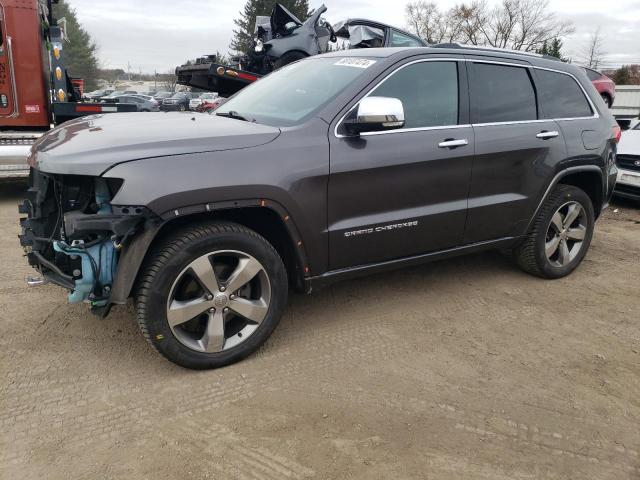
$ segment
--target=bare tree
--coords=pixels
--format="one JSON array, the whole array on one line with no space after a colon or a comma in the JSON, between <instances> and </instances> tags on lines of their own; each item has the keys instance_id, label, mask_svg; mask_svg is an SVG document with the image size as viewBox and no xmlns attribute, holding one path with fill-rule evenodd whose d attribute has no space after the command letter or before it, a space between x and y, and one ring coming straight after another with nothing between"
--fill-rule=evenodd
<instances>
[{"instance_id":1,"label":"bare tree","mask_svg":"<svg viewBox=\"0 0 640 480\"><path fill-rule=\"evenodd\" d=\"M598 27L590 36L588 44L582 53L583 59L587 67L597 69L603 63L606 53L604 50L604 40L602 36L600 27Z\"/></svg>"},{"instance_id":2,"label":"bare tree","mask_svg":"<svg viewBox=\"0 0 640 480\"><path fill-rule=\"evenodd\" d=\"M176 88L177 84L177 77L174 71L170 71L162 75L162 84L161 82L162 87L165 91L174 92Z\"/></svg>"},{"instance_id":3,"label":"bare tree","mask_svg":"<svg viewBox=\"0 0 640 480\"><path fill-rule=\"evenodd\" d=\"M465 43L528 51L537 51L547 42L555 38L561 38L574 31L570 22L561 21L549 7L549 0L503 0L501 4L491 8L485 0L473 0L467 3L462 3L443 13L434 2L416 1L407 4L406 15L409 28L432 44L444 41Z\"/></svg>"}]
</instances>

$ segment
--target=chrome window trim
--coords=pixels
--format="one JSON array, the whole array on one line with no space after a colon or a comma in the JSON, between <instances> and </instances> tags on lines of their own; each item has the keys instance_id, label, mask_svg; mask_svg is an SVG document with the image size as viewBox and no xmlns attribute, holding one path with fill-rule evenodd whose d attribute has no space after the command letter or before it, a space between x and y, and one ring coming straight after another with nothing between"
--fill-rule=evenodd
<instances>
[{"instance_id":1,"label":"chrome window trim","mask_svg":"<svg viewBox=\"0 0 640 480\"><path fill-rule=\"evenodd\" d=\"M391 72L378 82L349 109L338 121L334 129L334 136L337 138L351 138L354 136L348 135L343 135L338 133L338 129L348 114L354 110L364 98L369 97L373 91L377 88L389 78L406 67L419 63L440 61L438 62L464 62L465 58L443 57L439 58L420 59L409 62L399 67ZM403 133L439 129L467 127L471 125L446 125L444 126L418 127L410 128L404 128L378 132L366 132L359 135L360 137L365 136L379 135L393 133Z\"/></svg>"},{"instance_id":2,"label":"chrome window trim","mask_svg":"<svg viewBox=\"0 0 640 480\"><path fill-rule=\"evenodd\" d=\"M337 138L354 138L350 135L345 135L338 133L338 129L348 114L356 108L363 99L371 95L374 90L394 74L402 69L411 65L424 62L447 61L493 64L511 66L529 69L529 68L548 71L563 74L571 77L580 88L594 114L587 117L578 117L556 118L516 121L479 123L473 123L461 125L450 125L426 127L404 128L386 131L361 133L359 137L402 133L459 128L513 125L539 123L554 121L570 121L596 119L601 118L591 99L582 85L572 73L550 68L535 66L528 63L511 63L507 61L501 61L478 59L446 57L441 58L419 59L406 63L387 75L377 83L364 95L339 119L334 128L334 136Z\"/></svg>"}]
</instances>

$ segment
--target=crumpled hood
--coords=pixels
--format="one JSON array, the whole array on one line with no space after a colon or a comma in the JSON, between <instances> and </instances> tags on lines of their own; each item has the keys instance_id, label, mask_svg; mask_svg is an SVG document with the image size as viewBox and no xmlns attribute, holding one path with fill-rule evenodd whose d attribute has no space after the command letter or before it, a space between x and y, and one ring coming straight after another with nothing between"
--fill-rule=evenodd
<instances>
[{"instance_id":1,"label":"crumpled hood","mask_svg":"<svg viewBox=\"0 0 640 480\"><path fill-rule=\"evenodd\" d=\"M202 152L230 150L259 146L274 140L280 133L279 128L212 115L196 113L118 113L88 116L65 123L47 133L33 147L27 162L32 166L49 173L88 175L100 175L116 164L140 159ZM176 156L176 163L181 160Z\"/></svg>"}]
</instances>

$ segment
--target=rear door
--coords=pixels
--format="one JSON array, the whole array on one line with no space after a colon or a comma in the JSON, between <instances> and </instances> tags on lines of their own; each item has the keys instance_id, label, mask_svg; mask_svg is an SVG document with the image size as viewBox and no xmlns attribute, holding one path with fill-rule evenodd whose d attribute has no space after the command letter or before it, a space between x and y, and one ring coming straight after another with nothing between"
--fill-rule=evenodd
<instances>
[{"instance_id":1,"label":"rear door","mask_svg":"<svg viewBox=\"0 0 640 480\"><path fill-rule=\"evenodd\" d=\"M507 61L503 62L470 57L468 62L471 110L471 119L475 136L475 152L469 196L469 208L464 240L467 244L520 235L524 232L550 175L557 165L567 154L562 132L555 121L542 118L530 64Z\"/></svg>"},{"instance_id":2,"label":"rear door","mask_svg":"<svg viewBox=\"0 0 640 480\"><path fill-rule=\"evenodd\" d=\"M330 268L335 269L388 260L454 247L462 241L467 205L467 198L473 153L473 131L468 122L468 96L466 90L465 64L454 58L444 60L424 59L399 66L366 95L399 98L405 109L406 124L404 129L363 134L357 137L345 136L338 124L334 133L330 133L330 174L328 192L328 214L330 257Z\"/></svg>"}]
</instances>

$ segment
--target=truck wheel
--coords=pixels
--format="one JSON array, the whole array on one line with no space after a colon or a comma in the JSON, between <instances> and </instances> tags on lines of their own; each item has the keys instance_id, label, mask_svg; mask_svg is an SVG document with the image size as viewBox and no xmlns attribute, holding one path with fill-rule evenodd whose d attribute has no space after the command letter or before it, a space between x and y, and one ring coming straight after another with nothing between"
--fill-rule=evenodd
<instances>
[{"instance_id":1,"label":"truck wheel","mask_svg":"<svg viewBox=\"0 0 640 480\"><path fill-rule=\"evenodd\" d=\"M288 285L284 264L273 246L256 232L235 223L209 222L188 227L173 234L154 250L146 264L139 282L135 299L139 326L147 341L160 353L171 361L186 368L199 369L216 368L242 360L262 345L277 326L287 301Z\"/></svg>"},{"instance_id":2,"label":"truck wheel","mask_svg":"<svg viewBox=\"0 0 640 480\"><path fill-rule=\"evenodd\" d=\"M276 70L290 63L292 63L307 57L304 53L296 51L291 51L293 52L288 52L283 55L277 60L273 63Z\"/></svg>"},{"instance_id":3,"label":"truck wheel","mask_svg":"<svg viewBox=\"0 0 640 480\"><path fill-rule=\"evenodd\" d=\"M594 211L592 203L588 195L582 190L576 187L568 185L559 185L545 201L534 220L533 227L522 243L514 249L514 256L518 265L526 272L543 278L552 279L564 277L573 271L581 262L586 254L592 238L594 226Z\"/></svg>"}]
</instances>

